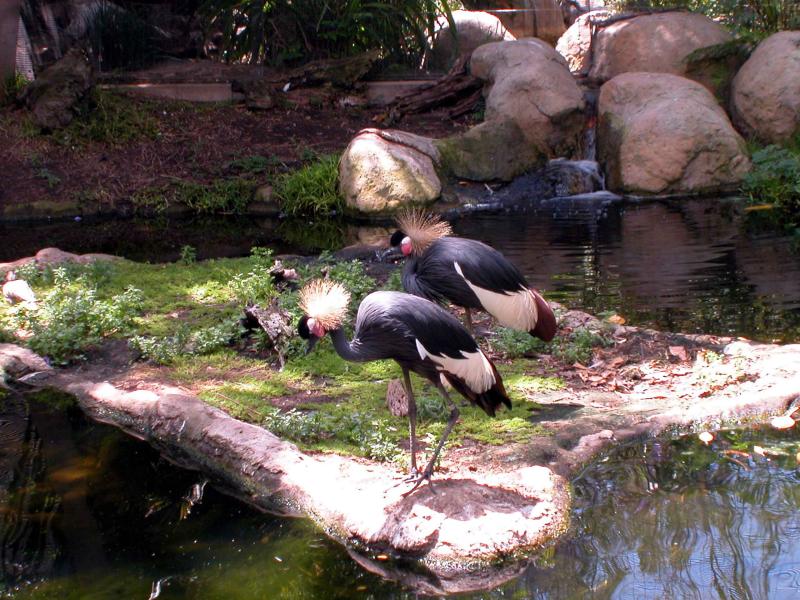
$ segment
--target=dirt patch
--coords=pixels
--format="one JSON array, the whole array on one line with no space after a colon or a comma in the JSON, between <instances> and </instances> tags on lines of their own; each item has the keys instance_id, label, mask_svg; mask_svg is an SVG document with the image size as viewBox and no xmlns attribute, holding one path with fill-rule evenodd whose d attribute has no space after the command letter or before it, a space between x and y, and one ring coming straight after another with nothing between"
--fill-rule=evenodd
<instances>
[{"instance_id":1,"label":"dirt patch","mask_svg":"<svg viewBox=\"0 0 800 600\"><path fill-rule=\"evenodd\" d=\"M75 214L109 211L120 208L138 191L180 180L207 183L222 176L237 175L228 168L232 161L251 156L270 157L279 168L289 169L298 165L311 152L321 154L340 153L361 128L377 126L372 120L380 109L338 105L340 97L315 88L301 88L284 94L279 105L270 111L253 112L238 104L202 105L135 98L129 98L130 109L150 116L156 123L157 135L128 143L72 143L59 134L45 136L32 134L24 110L0 109L0 168L5 175L0 195L1 216L20 216L27 205L35 204L54 214L67 210ZM444 137L469 128L471 119L450 120L443 112L409 116L398 126L404 130L431 137Z\"/></svg>"}]
</instances>

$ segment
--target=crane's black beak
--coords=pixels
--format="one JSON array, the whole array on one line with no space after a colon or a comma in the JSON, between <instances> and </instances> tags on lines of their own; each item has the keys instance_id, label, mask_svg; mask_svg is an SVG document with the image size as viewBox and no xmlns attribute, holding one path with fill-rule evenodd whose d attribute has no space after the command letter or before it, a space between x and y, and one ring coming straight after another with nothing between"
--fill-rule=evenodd
<instances>
[{"instance_id":1,"label":"crane's black beak","mask_svg":"<svg viewBox=\"0 0 800 600\"><path fill-rule=\"evenodd\" d=\"M402 252L398 246L391 246L384 250L379 253L379 262L393 261L398 259L403 258Z\"/></svg>"},{"instance_id":2,"label":"crane's black beak","mask_svg":"<svg viewBox=\"0 0 800 600\"><path fill-rule=\"evenodd\" d=\"M313 335L310 335L308 339L306 352L304 353L307 355L312 352L316 344L319 340L320 339Z\"/></svg>"}]
</instances>

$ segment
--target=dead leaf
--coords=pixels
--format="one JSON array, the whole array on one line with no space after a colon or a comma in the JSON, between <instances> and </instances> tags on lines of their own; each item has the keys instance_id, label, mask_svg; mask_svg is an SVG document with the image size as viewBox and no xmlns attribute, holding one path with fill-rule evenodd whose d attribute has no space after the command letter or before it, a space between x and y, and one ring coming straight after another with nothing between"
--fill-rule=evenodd
<instances>
[{"instance_id":1,"label":"dead leaf","mask_svg":"<svg viewBox=\"0 0 800 600\"><path fill-rule=\"evenodd\" d=\"M613 314L606 319L607 322L618 325L623 325L626 323L626 319L620 315L616 314Z\"/></svg>"},{"instance_id":2,"label":"dead leaf","mask_svg":"<svg viewBox=\"0 0 800 600\"><path fill-rule=\"evenodd\" d=\"M787 429L792 428L795 424L794 419L790 416L785 415L781 415L772 418L770 422L771 426L777 429Z\"/></svg>"},{"instance_id":3,"label":"dead leaf","mask_svg":"<svg viewBox=\"0 0 800 600\"><path fill-rule=\"evenodd\" d=\"M755 453L761 456L766 456L766 452L764 448L756 445L753 449L754 453Z\"/></svg>"},{"instance_id":4,"label":"dead leaf","mask_svg":"<svg viewBox=\"0 0 800 600\"><path fill-rule=\"evenodd\" d=\"M699 433L698 437L704 444L708 444L712 441L714 440L714 435L710 432L706 431Z\"/></svg>"}]
</instances>

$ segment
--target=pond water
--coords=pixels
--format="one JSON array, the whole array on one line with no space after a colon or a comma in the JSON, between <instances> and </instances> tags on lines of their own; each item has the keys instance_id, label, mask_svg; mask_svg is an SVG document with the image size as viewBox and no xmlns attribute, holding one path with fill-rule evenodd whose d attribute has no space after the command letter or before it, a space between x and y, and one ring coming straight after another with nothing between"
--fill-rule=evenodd
<instances>
[{"instance_id":1,"label":"pond water","mask_svg":"<svg viewBox=\"0 0 800 600\"><path fill-rule=\"evenodd\" d=\"M170 465L148 446L109 427L88 423L76 408L52 407L38 400L7 397L0 401L0 595L16 598L416 598L417 591L367 572L342 548L305 521L274 518L254 511L219 491L199 475ZM796 433L727 432L707 448L691 437L627 446L601 459L575 480L576 503L571 536L533 559L517 578L486 593L465 594L464 598L784 598L800 596L800 438ZM508 255L548 297L593 313L616 311L630 323L678 331L741 335L764 340L800 341L800 257L792 240L730 200L637 203L594 200L543 201L527 207L464 215L453 221L456 233L485 240ZM177 259L184 244L195 246L199 258L245 255L256 244L282 251L303 251L302 232L266 219L206 219L164 222L74 222L43 225L0 225L0 261L20 258L50 244L74 252L105 252L152 262ZM353 237L352 226L323 231L324 245ZM767 459L753 452L756 445L783 452ZM199 504L187 499L203 491Z\"/></svg>"},{"instance_id":2,"label":"pond water","mask_svg":"<svg viewBox=\"0 0 800 600\"><path fill-rule=\"evenodd\" d=\"M800 253L797 240L783 233L759 213L744 213L740 202L730 199L705 199L659 202L608 201L601 198L543 200L508 209L463 215L454 221L455 233L485 241L509 256L549 298L592 313L617 312L631 324L676 331L745 336L760 340L800 341ZM336 248L355 241L360 232L354 225L280 222L266 218L198 218L167 221L76 221L36 225L0 225L0 262L30 255L48 244L73 252L106 252L137 260L159 262L178 260L183 245L193 245L199 259L246 255L252 246L269 246L280 252L301 252L322 247Z\"/></svg>"},{"instance_id":3,"label":"pond water","mask_svg":"<svg viewBox=\"0 0 800 600\"><path fill-rule=\"evenodd\" d=\"M339 598L408 599L418 597L415 591L362 570L346 551L303 520L278 519L255 511L219 492L199 474L172 466L147 445L110 427L91 423L63 396L49 394L35 398L7 397L0 406L0 523L1 597L71 599L151 598L176 599L329 599ZM491 591L461 595L465 598L790 598L800 593L800 437L795 432L724 431L707 447L694 436L623 446L596 462L574 481L576 504L570 538L535 557L518 578ZM753 449L763 447L766 457Z\"/></svg>"}]
</instances>

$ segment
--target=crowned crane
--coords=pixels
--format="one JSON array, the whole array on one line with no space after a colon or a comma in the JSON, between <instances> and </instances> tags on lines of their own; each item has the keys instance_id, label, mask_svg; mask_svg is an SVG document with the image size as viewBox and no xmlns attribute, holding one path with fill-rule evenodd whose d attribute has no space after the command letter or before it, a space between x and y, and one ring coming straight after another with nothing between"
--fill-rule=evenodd
<instances>
[{"instance_id":1,"label":"crowned crane","mask_svg":"<svg viewBox=\"0 0 800 600\"><path fill-rule=\"evenodd\" d=\"M465 238L452 237L450 225L438 217L414 210L399 215L398 222L399 229L391 236L390 244L394 247L398 246L407 260L402 273L403 288L408 292L439 303L450 302L465 309L467 328L472 331L471 309L483 309L504 326L527 332L546 341L552 340L556 333L557 325L554 313L544 298L530 286L519 270L498 251L479 241Z\"/></svg>"},{"instance_id":2,"label":"crowned crane","mask_svg":"<svg viewBox=\"0 0 800 600\"><path fill-rule=\"evenodd\" d=\"M494 365L479 348L473 338L456 318L433 302L401 292L381 291L370 293L359 305L353 339L348 341L342 327L349 300L349 294L342 285L328 280L314 280L300 291L300 306L304 314L298 322L298 334L308 341L308 352L326 333L330 335L336 352L345 360L359 362L393 358L400 366L408 402L411 472L407 481L415 483L404 495L409 494L431 477L436 460L459 415L458 409L451 399L442 382L447 382L473 404L477 405L492 417L501 404L512 407L501 378ZM447 425L430 459L421 474L416 467L416 406L409 375L412 371L430 381L437 389L450 409Z\"/></svg>"},{"instance_id":3,"label":"crowned crane","mask_svg":"<svg viewBox=\"0 0 800 600\"><path fill-rule=\"evenodd\" d=\"M5 299L11 304L17 304L21 303L28 308L35 309L37 306L37 300L34 292L26 281L18 279L15 271L11 270L6 272L2 292Z\"/></svg>"}]
</instances>

